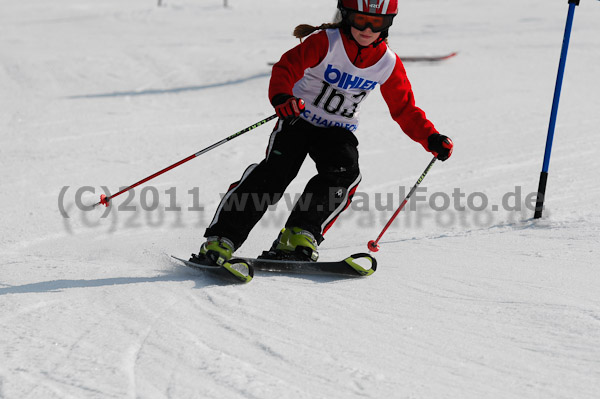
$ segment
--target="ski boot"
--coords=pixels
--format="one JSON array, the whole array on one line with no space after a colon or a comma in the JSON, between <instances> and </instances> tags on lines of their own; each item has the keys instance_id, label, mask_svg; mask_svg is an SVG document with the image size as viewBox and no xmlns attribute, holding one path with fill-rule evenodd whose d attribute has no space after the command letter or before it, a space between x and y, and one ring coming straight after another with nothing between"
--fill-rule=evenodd
<instances>
[{"instance_id":1,"label":"ski boot","mask_svg":"<svg viewBox=\"0 0 600 399\"><path fill-rule=\"evenodd\" d=\"M226 262L232 258L234 250L235 250L234 245L229 239L222 237L207 237L207 241L201 245L199 255L196 257L201 260L206 260L221 266Z\"/></svg>"},{"instance_id":2,"label":"ski boot","mask_svg":"<svg viewBox=\"0 0 600 399\"><path fill-rule=\"evenodd\" d=\"M259 259L269 259L295 261L307 261L316 262L319 255L317 249L317 242L313 234L298 227L283 228L278 237L274 242L270 250L263 252Z\"/></svg>"},{"instance_id":3,"label":"ski boot","mask_svg":"<svg viewBox=\"0 0 600 399\"><path fill-rule=\"evenodd\" d=\"M202 244L198 255L192 254L189 262L203 265L204 264L219 266L225 269L241 282L248 282L252 280L254 272L252 266L248 262L243 259L232 259L235 248L234 244L229 239L222 237L208 237L206 242Z\"/></svg>"}]
</instances>

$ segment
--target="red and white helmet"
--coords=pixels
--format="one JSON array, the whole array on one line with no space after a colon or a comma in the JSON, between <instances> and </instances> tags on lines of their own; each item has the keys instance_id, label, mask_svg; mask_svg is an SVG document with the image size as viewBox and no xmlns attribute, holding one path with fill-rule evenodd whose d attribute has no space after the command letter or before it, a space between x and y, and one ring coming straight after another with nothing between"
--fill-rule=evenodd
<instances>
[{"instance_id":1,"label":"red and white helmet","mask_svg":"<svg viewBox=\"0 0 600 399\"><path fill-rule=\"evenodd\" d=\"M398 11L398 0L338 0L338 8L341 10L354 11L367 14L386 15L397 15Z\"/></svg>"}]
</instances>

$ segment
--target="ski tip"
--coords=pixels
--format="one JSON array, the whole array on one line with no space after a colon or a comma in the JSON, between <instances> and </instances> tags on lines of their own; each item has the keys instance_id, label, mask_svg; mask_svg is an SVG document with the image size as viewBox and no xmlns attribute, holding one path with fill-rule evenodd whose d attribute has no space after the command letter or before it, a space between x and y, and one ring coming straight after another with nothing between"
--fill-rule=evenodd
<instances>
[{"instance_id":1,"label":"ski tip","mask_svg":"<svg viewBox=\"0 0 600 399\"><path fill-rule=\"evenodd\" d=\"M246 283L250 282L253 278L254 274L254 268L246 261L242 259L230 259L229 261L225 262L222 266L226 269L235 277L240 281Z\"/></svg>"},{"instance_id":2,"label":"ski tip","mask_svg":"<svg viewBox=\"0 0 600 399\"><path fill-rule=\"evenodd\" d=\"M356 253L345 259L345 262L356 271L359 275L364 276L370 276L376 271L377 267L377 262L375 258L369 254L365 253Z\"/></svg>"},{"instance_id":3,"label":"ski tip","mask_svg":"<svg viewBox=\"0 0 600 399\"><path fill-rule=\"evenodd\" d=\"M455 56L459 53L455 51L450 53L441 55L434 55L412 56L400 56L400 59L404 62L436 62L446 60Z\"/></svg>"}]
</instances>

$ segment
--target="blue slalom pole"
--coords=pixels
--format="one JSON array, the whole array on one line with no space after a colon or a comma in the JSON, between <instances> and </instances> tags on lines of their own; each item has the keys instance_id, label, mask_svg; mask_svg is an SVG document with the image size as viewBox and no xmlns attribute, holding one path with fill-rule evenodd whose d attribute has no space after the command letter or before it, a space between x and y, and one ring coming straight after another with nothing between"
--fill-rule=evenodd
<instances>
[{"instance_id":1,"label":"blue slalom pole","mask_svg":"<svg viewBox=\"0 0 600 399\"><path fill-rule=\"evenodd\" d=\"M546 143L545 152L542 171L540 175L534 219L541 218L542 214L547 181L548 175L548 171L555 128L561 91L569 44L575 11L575 7L579 5L580 0L568 0L569 7L559 65L551 113L549 126Z\"/></svg>"}]
</instances>

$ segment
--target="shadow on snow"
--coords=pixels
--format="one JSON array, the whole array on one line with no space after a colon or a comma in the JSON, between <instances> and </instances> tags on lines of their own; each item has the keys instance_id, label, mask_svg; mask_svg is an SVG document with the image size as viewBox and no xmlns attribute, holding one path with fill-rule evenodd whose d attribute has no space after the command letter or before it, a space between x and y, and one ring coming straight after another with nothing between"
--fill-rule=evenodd
<instances>
[{"instance_id":1,"label":"shadow on snow","mask_svg":"<svg viewBox=\"0 0 600 399\"><path fill-rule=\"evenodd\" d=\"M66 98L72 99L95 98L108 98L113 97L138 96L172 94L194 91L198 91L213 88L239 84L240 84L248 81L271 76L270 72L266 73L261 73L238 79L222 82L203 85L181 87L168 89L149 89L137 91L128 91L105 93L70 96Z\"/></svg>"}]
</instances>

